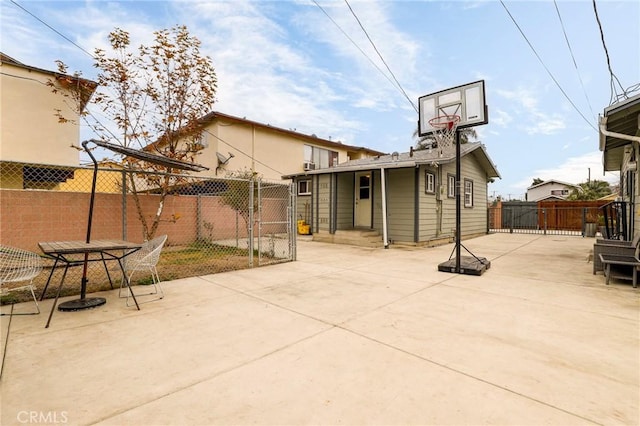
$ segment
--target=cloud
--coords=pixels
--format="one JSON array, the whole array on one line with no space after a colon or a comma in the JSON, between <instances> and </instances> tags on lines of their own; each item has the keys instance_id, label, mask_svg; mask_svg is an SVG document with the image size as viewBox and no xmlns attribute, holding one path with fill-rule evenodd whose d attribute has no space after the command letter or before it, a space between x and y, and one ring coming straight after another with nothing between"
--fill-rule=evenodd
<instances>
[{"instance_id":1,"label":"cloud","mask_svg":"<svg viewBox=\"0 0 640 426\"><path fill-rule=\"evenodd\" d=\"M402 101L403 96L394 79L387 69L387 64L412 101L419 97L417 88L421 86L419 76L424 75L426 71L418 66L418 58L425 54L414 38L397 27L392 23L389 9L392 4L384 1L368 1L364 3L357 2L350 5L367 33L363 31L358 22L347 6L341 3L331 2L320 4L322 9L315 6L298 14L297 19L301 31L305 33L308 39L315 41L328 56L325 60L329 69L337 66L350 68L347 84L341 84L340 87L349 99L353 99L352 105L377 108L381 111L399 108L411 108L409 102ZM380 59L376 49L385 59L386 65ZM375 43L375 49L369 38Z\"/></svg>"},{"instance_id":2,"label":"cloud","mask_svg":"<svg viewBox=\"0 0 640 426\"><path fill-rule=\"evenodd\" d=\"M513 184L512 187L523 193L526 192L526 188L530 186L534 178L539 178L545 180L550 180L552 179L574 184L585 183L590 176L590 180L603 180L616 185L619 181L619 174L608 172L603 176L602 153L598 151L594 151L578 156L569 158L557 166L535 170L533 174Z\"/></svg>"},{"instance_id":3,"label":"cloud","mask_svg":"<svg viewBox=\"0 0 640 426\"><path fill-rule=\"evenodd\" d=\"M550 135L555 134L567 127L565 117L558 114L542 113L539 108L539 100L534 91L529 88L519 88L516 90L510 90L499 89L495 91L500 96L516 104L513 110L516 117L513 121L517 123L520 128L529 135L535 135L539 134L546 135Z\"/></svg>"},{"instance_id":4,"label":"cloud","mask_svg":"<svg viewBox=\"0 0 640 426\"><path fill-rule=\"evenodd\" d=\"M541 134L545 135L549 135L554 134L563 129L566 128L566 124L564 120L558 116L550 117L540 113L536 113L535 116L537 119L534 124L525 127L525 131L530 135Z\"/></svg>"},{"instance_id":5,"label":"cloud","mask_svg":"<svg viewBox=\"0 0 640 426\"><path fill-rule=\"evenodd\" d=\"M489 2L488 0L478 0L476 1L468 1L464 3L462 7L464 11L465 10L476 9L484 6L490 3Z\"/></svg>"},{"instance_id":6,"label":"cloud","mask_svg":"<svg viewBox=\"0 0 640 426\"><path fill-rule=\"evenodd\" d=\"M296 127L298 131L328 138L339 134L352 138L343 142L359 145L367 142L356 139L364 130L373 128L371 114L399 111L415 116L411 105L399 92L374 49L347 6L343 3L325 2L322 7L368 56L363 55L315 4L303 1L278 3L236 0L207 2L84 2L81 8L70 2L55 8L46 3L33 3L29 8L90 53L97 48L108 49L107 35L117 27L130 32L133 46L151 43L154 31L181 23L202 42L201 52L212 57L218 78L216 110L285 128ZM370 1L350 5L413 102L423 93L416 93L429 72L417 60L425 55L416 39L392 23L392 3L384 1ZM6 37L3 27L3 44L15 46L16 60L49 69L54 67L54 59L61 59L74 71L81 71L85 77L92 78L96 73L89 55L45 29L29 34L20 28L33 28L32 17L2 2L3 24L14 26ZM48 46L49 59L40 54L43 46ZM386 73L386 77L374 68L370 60ZM360 115L344 113L353 107ZM16 19L6 19L11 13Z\"/></svg>"},{"instance_id":7,"label":"cloud","mask_svg":"<svg viewBox=\"0 0 640 426\"><path fill-rule=\"evenodd\" d=\"M506 99L514 101L517 104L524 108L525 112L532 113L536 113L537 111L538 99L534 95L533 91L529 89L525 88L519 88L516 90L511 90L497 89L496 92L497 94Z\"/></svg>"},{"instance_id":8,"label":"cloud","mask_svg":"<svg viewBox=\"0 0 640 426\"><path fill-rule=\"evenodd\" d=\"M510 122L514 121L512 117L508 112L498 109L492 115L491 119L491 123L497 125L501 127L507 127Z\"/></svg>"}]
</instances>

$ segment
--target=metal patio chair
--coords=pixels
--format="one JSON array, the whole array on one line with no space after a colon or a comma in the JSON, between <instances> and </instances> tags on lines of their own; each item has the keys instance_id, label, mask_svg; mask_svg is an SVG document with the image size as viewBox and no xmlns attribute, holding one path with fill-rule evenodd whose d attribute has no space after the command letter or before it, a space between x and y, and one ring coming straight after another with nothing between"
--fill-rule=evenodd
<instances>
[{"instance_id":1,"label":"metal patio chair","mask_svg":"<svg viewBox=\"0 0 640 426\"><path fill-rule=\"evenodd\" d=\"M33 279L39 275L43 268L42 258L38 254L25 250L8 246L0 245L0 287L6 283L15 282L30 282L26 285L9 289L2 288L3 295L11 291L28 289L31 293L35 306L35 312L17 313L13 313L13 308L11 314L1 314L4 315L33 315L41 313L35 294L33 286Z\"/></svg>"},{"instance_id":2,"label":"metal patio chair","mask_svg":"<svg viewBox=\"0 0 640 426\"><path fill-rule=\"evenodd\" d=\"M126 279L130 286L125 288L127 300L126 303L129 307L129 299L131 296L131 279L135 272L146 271L151 274L153 291L145 294L140 294L136 291L135 295L139 303L143 303L152 301L162 299L164 296L156 266L159 260L162 249L167 239L167 235L162 235L144 243L141 249L127 256L123 260L123 269L125 276L122 280L119 293L120 297L125 297L122 293ZM158 295L158 297L140 301L142 297L151 295ZM137 290L142 286L136 286Z\"/></svg>"},{"instance_id":3,"label":"metal patio chair","mask_svg":"<svg viewBox=\"0 0 640 426\"><path fill-rule=\"evenodd\" d=\"M24 312L14 313L14 305L11 303L10 314L0 313L0 315L8 315L9 319L5 335L4 347L0 367L0 380L2 376L11 327L11 320L14 315L35 315L40 313L40 309L35 294L33 287L33 279L41 273L43 266L41 257L35 253L30 252L22 249L0 245L0 289L2 296L11 291L27 289L30 291L35 305L35 312ZM26 282L27 280L29 284L9 289L2 288L5 283L16 282Z\"/></svg>"}]
</instances>

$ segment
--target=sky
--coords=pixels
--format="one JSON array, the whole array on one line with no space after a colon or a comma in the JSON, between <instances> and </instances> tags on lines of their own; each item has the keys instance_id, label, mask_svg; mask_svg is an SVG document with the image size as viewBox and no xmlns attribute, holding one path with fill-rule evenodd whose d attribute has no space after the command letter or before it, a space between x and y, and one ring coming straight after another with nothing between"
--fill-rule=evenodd
<instances>
[{"instance_id":1,"label":"sky","mask_svg":"<svg viewBox=\"0 0 640 426\"><path fill-rule=\"evenodd\" d=\"M484 79L489 123L474 128L502 177L489 185L489 196L521 200L534 178L553 179L575 184L595 179L618 183L617 173L604 174L597 130L598 116L620 95L635 96L640 78L640 1L595 0L591 0L521 1L286 0L172 1L62 1L0 0L0 50L24 64L56 71L56 59L64 61L72 71L81 71L84 78L96 78L91 55L97 48L108 48L107 34L118 27L131 33L132 45L151 44L154 31L184 24L202 43L201 51L212 58L218 80L216 111L336 141L386 152L406 152L416 141L418 99L424 95Z\"/></svg>"}]
</instances>

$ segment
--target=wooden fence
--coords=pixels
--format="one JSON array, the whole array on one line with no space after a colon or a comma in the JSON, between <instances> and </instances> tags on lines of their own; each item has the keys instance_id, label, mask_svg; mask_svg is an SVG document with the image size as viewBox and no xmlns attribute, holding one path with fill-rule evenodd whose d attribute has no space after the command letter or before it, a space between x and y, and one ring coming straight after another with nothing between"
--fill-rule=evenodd
<instances>
[{"instance_id":1,"label":"wooden fence","mask_svg":"<svg viewBox=\"0 0 640 426\"><path fill-rule=\"evenodd\" d=\"M610 203L606 200L584 201L558 201L524 202L519 201L507 202L499 202L489 208L489 231L494 232L545 232L557 234L578 235L584 235L588 223L602 224L601 219L603 215L602 207Z\"/></svg>"}]
</instances>

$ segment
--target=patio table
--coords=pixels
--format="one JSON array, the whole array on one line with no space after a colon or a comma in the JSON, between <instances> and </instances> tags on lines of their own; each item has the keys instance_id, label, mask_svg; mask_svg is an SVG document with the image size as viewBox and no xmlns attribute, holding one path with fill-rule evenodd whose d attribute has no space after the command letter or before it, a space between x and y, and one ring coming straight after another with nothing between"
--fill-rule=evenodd
<instances>
[{"instance_id":1,"label":"patio table","mask_svg":"<svg viewBox=\"0 0 640 426\"><path fill-rule=\"evenodd\" d=\"M65 241L43 242L37 243L44 254L56 260L55 261L40 299L42 300L53 275L56 265L60 262L65 264L65 266L51 311L45 327L48 328L60 294L69 267L83 265L85 269L81 283L81 289L80 298L62 303L57 308L62 311L74 311L93 308L106 303L106 299L98 297L86 298L86 291L87 284L86 271L88 262L101 261L106 265L106 260L116 260L124 277L124 269L122 263L122 259L140 249L143 245L122 240L106 239L87 241ZM138 310L140 309L129 282L125 280ZM111 278L107 269L107 274L111 284Z\"/></svg>"}]
</instances>

